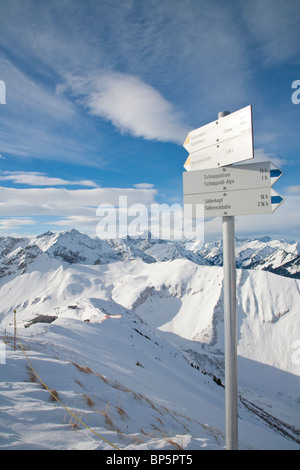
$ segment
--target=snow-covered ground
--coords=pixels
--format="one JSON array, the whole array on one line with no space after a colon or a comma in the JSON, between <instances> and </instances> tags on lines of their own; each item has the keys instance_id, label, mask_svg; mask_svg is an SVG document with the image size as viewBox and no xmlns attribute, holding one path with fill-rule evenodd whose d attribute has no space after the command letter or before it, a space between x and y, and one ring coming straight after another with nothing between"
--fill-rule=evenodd
<instances>
[{"instance_id":1,"label":"snow-covered ground","mask_svg":"<svg viewBox=\"0 0 300 470\"><path fill-rule=\"evenodd\" d=\"M221 267L200 265L184 258L165 261L150 262L142 259L115 260L109 264L67 263L56 256L48 257L44 239L27 266L4 276L0 282L0 320L1 332L0 449L113 449L112 445L125 450L159 449L225 449L223 299L223 272ZM300 358L299 281L267 272L239 269L237 274L239 420L239 449L300 449L300 414L299 410ZM58 318L51 323L29 323L38 315L54 315ZM18 343L14 351L14 308L16 312L17 329L24 352ZM60 403L36 379L32 368L59 399Z\"/></svg>"}]
</instances>

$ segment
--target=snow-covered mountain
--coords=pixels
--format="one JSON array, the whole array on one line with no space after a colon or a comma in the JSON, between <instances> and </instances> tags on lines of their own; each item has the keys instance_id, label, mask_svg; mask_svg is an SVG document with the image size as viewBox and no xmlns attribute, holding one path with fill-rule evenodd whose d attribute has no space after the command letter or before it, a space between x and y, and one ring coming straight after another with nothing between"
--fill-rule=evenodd
<instances>
[{"instance_id":1,"label":"snow-covered mountain","mask_svg":"<svg viewBox=\"0 0 300 470\"><path fill-rule=\"evenodd\" d=\"M206 245L199 250L193 246L150 239L96 240L73 230L57 234L49 233L30 239L0 239L1 264L0 295L0 359L1 385L0 394L0 449L112 449L111 444L126 450L153 449L225 449L224 395L223 272L221 265L221 243ZM257 269L247 269L246 264L237 273L239 420L239 448L244 449L299 449L300 318L299 305L300 280ZM288 262L299 248L285 242L266 240L237 241L237 261L250 264L283 250L292 256L282 260ZM39 384L32 367L51 390L55 391L65 409ZM24 350L19 346L14 350L14 309L16 313L17 332Z\"/></svg>"},{"instance_id":2,"label":"snow-covered mountain","mask_svg":"<svg viewBox=\"0 0 300 470\"><path fill-rule=\"evenodd\" d=\"M300 279L300 243L293 241L289 242L283 239L272 239L267 237L256 239L236 239L236 262L238 268L255 269L270 271L280 275ZM222 266L223 260L223 252L222 241L204 243L203 247L197 250L197 244L190 246L195 253L199 253L214 265Z\"/></svg>"}]
</instances>

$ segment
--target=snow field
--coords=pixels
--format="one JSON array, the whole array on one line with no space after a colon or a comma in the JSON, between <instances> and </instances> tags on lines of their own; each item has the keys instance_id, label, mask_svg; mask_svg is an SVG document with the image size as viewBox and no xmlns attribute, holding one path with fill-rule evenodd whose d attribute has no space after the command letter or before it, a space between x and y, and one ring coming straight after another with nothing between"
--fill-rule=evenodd
<instances>
[{"instance_id":1,"label":"snow field","mask_svg":"<svg viewBox=\"0 0 300 470\"><path fill-rule=\"evenodd\" d=\"M121 449L224 449L224 388L213 381L213 374L223 381L223 305L222 268L199 266L185 259L149 264L139 260L117 262L106 265L64 265L55 260L46 266L40 258L25 274L6 278L0 289L1 299L0 321L2 342L7 337L6 364L0 364L2 382L0 401L1 414L0 435L0 448L109 449L109 445L81 425L74 424L74 419L56 402L50 401L49 392L31 380L26 359L21 350L12 351L13 309L17 310L18 332L32 363L49 388L56 390L61 401L100 435ZM239 371L239 393L244 402L261 407L278 420L294 428L299 427L299 364L293 364L290 344L299 334L299 281L263 272L238 271ZM240 402L239 409L240 449L291 449L300 447L294 439L276 431ZM37 314L54 315L59 316L52 324L36 324L24 328Z\"/></svg>"}]
</instances>

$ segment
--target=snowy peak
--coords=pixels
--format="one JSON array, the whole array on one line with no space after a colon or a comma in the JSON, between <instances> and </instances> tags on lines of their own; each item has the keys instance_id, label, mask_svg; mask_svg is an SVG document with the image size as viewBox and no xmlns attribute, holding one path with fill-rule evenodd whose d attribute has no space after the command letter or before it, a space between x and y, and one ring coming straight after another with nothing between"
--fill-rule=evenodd
<instances>
[{"instance_id":1,"label":"snowy peak","mask_svg":"<svg viewBox=\"0 0 300 470\"><path fill-rule=\"evenodd\" d=\"M236 263L238 268L247 269L256 269L269 271L286 277L300 278L299 257L300 242L289 242L283 239L272 239L269 237L263 237L258 239L236 239ZM223 263L223 252L222 241L204 243L203 247L199 251L202 255L214 265L221 266Z\"/></svg>"},{"instance_id":2,"label":"snowy peak","mask_svg":"<svg viewBox=\"0 0 300 470\"><path fill-rule=\"evenodd\" d=\"M121 259L109 245L106 240L101 240L93 239L87 235L81 233L76 230L72 229L73 230L56 233L48 232L30 240L30 245L36 245L51 258L55 258L70 264L78 263L93 264L104 264L114 260Z\"/></svg>"},{"instance_id":3,"label":"snowy peak","mask_svg":"<svg viewBox=\"0 0 300 470\"><path fill-rule=\"evenodd\" d=\"M198 265L207 266L223 266L223 252L222 241L208 242L203 245L197 241L193 242L171 241L153 238L149 232L139 237L130 237L119 239L104 239L92 238L73 229L59 233L47 232L31 239L6 237L0 238L0 251L1 255L0 276L14 273L18 271L25 272L27 267L38 257L42 254L48 259L54 259L69 264L86 264L90 265L107 264L118 261L140 259L147 263L164 262L179 259L186 259ZM300 248L300 242L291 242L264 237L259 239L236 239L236 259L238 268L265 270L270 271L283 276L300 278L299 258Z\"/></svg>"},{"instance_id":4,"label":"snowy peak","mask_svg":"<svg viewBox=\"0 0 300 470\"><path fill-rule=\"evenodd\" d=\"M284 276L291 277L299 278L300 266L300 256L295 254L291 252L287 252L283 249L279 249L272 253L263 260L261 260L256 263L252 267L258 268L272 272L276 274Z\"/></svg>"}]
</instances>

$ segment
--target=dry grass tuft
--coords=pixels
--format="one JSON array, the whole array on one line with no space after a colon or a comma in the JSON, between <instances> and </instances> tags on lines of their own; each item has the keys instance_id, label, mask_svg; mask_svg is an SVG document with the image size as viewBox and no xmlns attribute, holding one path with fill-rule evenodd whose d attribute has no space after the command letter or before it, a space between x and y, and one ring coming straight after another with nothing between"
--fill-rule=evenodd
<instances>
[{"instance_id":1,"label":"dry grass tuft","mask_svg":"<svg viewBox=\"0 0 300 470\"><path fill-rule=\"evenodd\" d=\"M82 383L76 379L72 379L81 387L83 387Z\"/></svg>"},{"instance_id":2,"label":"dry grass tuft","mask_svg":"<svg viewBox=\"0 0 300 470\"><path fill-rule=\"evenodd\" d=\"M109 429L113 429L114 428L114 424L112 420L109 415L109 412L110 402L108 402L105 407L100 411L98 411L96 412L104 416L105 418L106 425Z\"/></svg>"},{"instance_id":3,"label":"dry grass tuft","mask_svg":"<svg viewBox=\"0 0 300 470\"><path fill-rule=\"evenodd\" d=\"M59 399L59 397L58 393L55 389L51 389L50 392L50 401L54 402L55 401Z\"/></svg>"},{"instance_id":4,"label":"dry grass tuft","mask_svg":"<svg viewBox=\"0 0 300 470\"><path fill-rule=\"evenodd\" d=\"M85 399L88 406L92 407L96 404L95 403L90 397L85 394L83 394L83 396Z\"/></svg>"},{"instance_id":5,"label":"dry grass tuft","mask_svg":"<svg viewBox=\"0 0 300 470\"><path fill-rule=\"evenodd\" d=\"M71 363L81 372L88 374L93 374L93 372L89 367L85 366L81 366L74 362Z\"/></svg>"},{"instance_id":6,"label":"dry grass tuft","mask_svg":"<svg viewBox=\"0 0 300 470\"><path fill-rule=\"evenodd\" d=\"M122 420L125 420L126 418L129 419L129 417L127 413L126 413L124 409L118 406L117 405L116 409L120 416Z\"/></svg>"},{"instance_id":7,"label":"dry grass tuft","mask_svg":"<svg viewBox=\"0 0 300 470\"><path fill-rule=\"evenodd\" d=\"M38 381L38 380L35 373L34 372L29 366L26 366L27 372L29 376L29 381L35 383L39 382Z\"/></svg>"},{"instance_id":8,"label":"dry grass tuft","mask_svg":"<svg viewBox=\"0 0 300 470\"><path fill-rule=\"evenodd\" d=\"M180 450L184 450L183 446L182 446L175 441L171 439L167 439L167 442L175 447L176 447L176 449Z\"/></svg>"}]
</instances>

